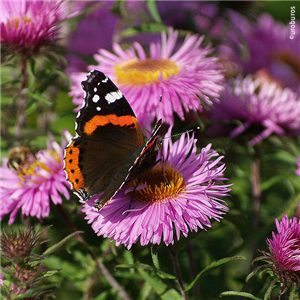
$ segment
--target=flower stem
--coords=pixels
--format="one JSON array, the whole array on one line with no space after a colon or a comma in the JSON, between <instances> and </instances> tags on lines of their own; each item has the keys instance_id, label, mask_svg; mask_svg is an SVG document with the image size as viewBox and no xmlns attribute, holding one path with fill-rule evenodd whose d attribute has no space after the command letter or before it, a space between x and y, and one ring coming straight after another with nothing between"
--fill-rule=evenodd
<instances>
[{"instance_id":1,"label":"flower stem","mask_svg":"<svg viewBox=\"0 0 300 300\"><path fill-rule=\"evenodd\" d=\"M106 268L102 262L98 259L95 253L91 250L89 246L81 236L80 234L77 234L76 237L78 241L82 243L85 247L87 251L92 257L103 274L109 283L113 288L117 290L121 298L125 300L131 300L131 299L124 290ZM58 210L59 210L67 224L71 230L73 232L79 231L77 229L70 219L68 215L63 208L62 205L57 205Z\"/></svg>"},{"instance_id":2,"label":"flower stem","mask_svg":"<svg viewBox=\"0 0 300 300\"><path fill-rule=\"evenodd\" d=\"M27 98L25 93L24 92L24 91L27 87L28 80L28 76L26 68L27 62L27 57L23 55L22 55L20 60L21 74L21 86L20 90L21 90L20 96L20 100L18 103L18 114L16 128L16 141L20 141L21 137L22 137L21 130L24 126L25 122L25 110Z\"/></svg>"},{"instance_id":3,"label":"flower stem","mask_svg":"<svg viewBox=\"0 0 300 300\"><path fill-rule=\"evenodd\" d=\"M188 297L186 293L184 291L185 287L184 286L183 279L181 274L180 267L178 259L178 256L174 249L172 245L170 244L168 247L172 260L174 269L177 279L176 281L178 285L183 299L186 300L188 299Z\"/></svg>"}]
</instances>

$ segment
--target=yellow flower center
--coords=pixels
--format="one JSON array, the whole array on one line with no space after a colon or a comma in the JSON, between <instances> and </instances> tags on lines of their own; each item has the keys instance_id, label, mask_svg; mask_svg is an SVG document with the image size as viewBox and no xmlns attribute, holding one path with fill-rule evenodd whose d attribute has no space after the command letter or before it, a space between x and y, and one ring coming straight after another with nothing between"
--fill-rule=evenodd
<instances>
[{"instance_id":1,"label":"yellow flower center","mask_svg":"<svg viewBox=\"0 0 300 300\"><path fill-rule=\"evenodd\" d=\"M147 183L146 187L140 190L135 190L133 197L135 201L146 203L153 203L163 201L174 198L178 195L184 192L186 188L186 184L184 181L182 174L178 172L175 168L168 164L164 166L164 173L161 165L157 165L148 173L140 178L139 184ZM139 179L136 179L131 181L129 185L135 187Z\"/></svg>"},{"instance_id":2,"label":"yellow flower center","mask_svg":"<svg viewBox=\"0 0 300 300\"><path fill-rule=\"evenodd\" d=\"M287 51L281 51L277 53L277 56L280 61L286 64L291 67L293 71L297 74L297 75L300 80L300 65L299 58L291 52Z\"/></svg>"},{"instance_id":3,"label":"yellow flower center","mask_svg":"<svg viewBox=\"0 0 300 300\"><path fill-rule=\"evenodd\" d=\"M38 167L39 167L45 170L50 173L52 172L48 166L41 162L37 160L35 160L35 161L31 163L26 165L19 170L18 171L18 175L21 181L23 182L25 181L23 177L23 176L30 175L34 175L39 177L43 177L40 175L35 173L35 168ZM47 150L47 152L51 154L59 163L60 161L59 154L54 150Z\"/></svg>"},{"instance_id":4,"label":"yellow flower center","mask_svg":"<svg viewBox=\"0 0 300 300\"><path fill-rule=\"evenodd\" d=\"M116 65L115 68L117 79L118 84L137 85L148 84L152 82L157 82L159 79L159 75L162 73L163 80L169 78L172 74L177 75L180 70L180 66L174 62L170 60L166 59L154 59L136 60L138 59Z\"/></svg>"},{"instance_id":5,"label":"yellow flower center","mask_svg":"<svg viewBox=\"0 0 300 300\"><path fill-rule=\"evenodd\" d=\"M16 25L16 29L19 28L20 22L20 17L16 18L14 18L8 21L10 22L8 22L10 29L14 28L13 27L15 23ZM30 18L26 16L22 16L22 20L23 18L24 23L28 23L32 22L31 18Z\"/></svg>"}]
</instances>

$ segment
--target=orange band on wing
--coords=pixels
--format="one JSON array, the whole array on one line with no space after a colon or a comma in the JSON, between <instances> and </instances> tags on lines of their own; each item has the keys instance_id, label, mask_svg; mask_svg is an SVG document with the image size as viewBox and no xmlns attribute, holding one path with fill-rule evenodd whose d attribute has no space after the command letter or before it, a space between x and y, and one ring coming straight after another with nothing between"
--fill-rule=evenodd
<instances>
[{"instance_id":1,"label":"orange band on wing","mask_svg":"<svg viewBox=\"0 0 300 300\"><path fill-rule=\"evenodd\" d=\"M83 188L84 186L84 179L82 174L78 165L79 163L79 152L80 152L79 148L73 146L74 142L73 141L66 149L65 156L64 161L65 159L65 170L67 174L67 178L70 183L72 184L72 188L78 192L79 188Z\"/></svg>"},{"instance_id":2,"label":"orange band on wing","mask_svg":"<svg viewBox=\"0 0 300 300\"><path fill-rule=\"evenodd\" d=\"M117 116L113 114L109 114L111 115L98 115L94 116L91 120L86 123L84 127L84 131L87 135L91 135L98 127L99 126L104 126L108 124L118 125L122 127L124 126L128 127L132 129L137 129L138 125L138 122L136 118L132 116L128 115L122 116Z\"/></svg>"}]
</instances>

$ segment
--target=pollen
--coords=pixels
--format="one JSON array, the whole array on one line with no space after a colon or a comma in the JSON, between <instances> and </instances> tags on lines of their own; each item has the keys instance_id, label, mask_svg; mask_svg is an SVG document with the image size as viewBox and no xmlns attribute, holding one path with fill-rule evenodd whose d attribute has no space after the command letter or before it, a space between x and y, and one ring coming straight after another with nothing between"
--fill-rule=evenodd
<instances>
[{"instance_id":1,"label":"pollen","mask_svg":"<svg viewBox=\"0 0 300 300\"><path fill-rule=\"evenodd\" d=\"M17 30L18 27L19 29L20 23L20 18L14 18L10 20L9 23L10 29L12 29L15 25ZM22 19L25 24L28 23L32 22L31 18L27 17L28 16L23 16Z\"/></svg>"},{"instance_id":2,"label":"pollen","mask_svg":"<svg viewBox=\"0 0 300 300\"><path fill-rule=\"evenodd\" d=\"M174 166L172 168L169 164L165 164L163 169L161 165L156 165L150 172L140 178L139 184L147 183L146 187L140 190L135 190L133 197L134 201L137 201L145 203L151 203L160 202L175 198L180 194L184 193L186 188L186 184L183 177L181 173L177 171ZM129 185L135 187L139 180L137 179L131 181Z\"/></svg>"},{"instance_id":3,"label":"pollen","mask_svg":"<svg viewBox=\"0 0 300 300\"><path fill-rule=\"evenodd\" d=\"M37 174L36 171L36 167L41 168L45 170L50 173L52 173L52 172L49 167L45 164L41 162L37 159L36 159L30 163L28 163L23 167L21 169L17 171L19 177L22 182L26 181L25 180L23 177L23 176L30 175L34 175L39 177L43 177L42 176ZM59 154L54 150L47 150L47 152L53 156L59 163L60 161Z\"/></svg>"},{"instance_id":4,"label":"pollen","mask_svg":"<svg viewBox=\"0 0 300 300\"><path fill-rule=\"evenodd\" d=\"M181 68L178 64L168 59L153 59L137 60L138 59L116 65L115 67L117 78L118 84L126 84L137 85L148 84L152 82L157 82L161 79L168 79L172 75L177 75Z\"/></svg>"}]
</instances>

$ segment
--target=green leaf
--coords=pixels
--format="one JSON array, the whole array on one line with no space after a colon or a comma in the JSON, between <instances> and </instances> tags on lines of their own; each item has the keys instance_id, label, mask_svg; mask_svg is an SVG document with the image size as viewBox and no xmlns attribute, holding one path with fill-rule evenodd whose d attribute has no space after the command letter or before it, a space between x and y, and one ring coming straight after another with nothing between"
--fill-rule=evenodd
<instances>
[{"instance_id":1,"label":"green leaf","mask_svg":"<svg viewBox=\"0 0 300 300\"><path fill-rule=\"evenodd\" d=\"M296 299L296 295L298 297L300 296L296 294L297 288L297 284L294 284L290 293L289 298L288 300L292 300Z\"/></svg>"},{"instance_id":2,"label":"green leaf","mask_svg":"<svg viewBox=\"0 0 300 300\"><path fill-rule=\"evenodd\" d=\"M198 280L203 274L204 273L209 270L222 265L233 260L242 259L242 260L246 260L246 258L242 256L235 256L231 257L225 258L213 262L200 272L193 281L185 290L185 292L189 291L195 284Z\"/></svg>"},{"instance_id":3,"label":"green leaf","mask_svg":"<svg viewBox=\"0 0 300 300\"><path fill-rule=\"evenodd\" d=\"M181 294L179 294L175 289L171 289L167 291L162 295L161 296L162 299L167 300L171 299L174 300L182 300L182 298Z\"/></svg>"},{"instance_id":4,"label":"green leaf","mask_svg":"<svg viewBox=\"0 0 300 300\"><path fill-rule=\"evenodd\" d=\"M20 299L29 298L33 298L40 293L47 290L49 291L52 289L57 287L59 285L56 283L51 283L51 284L36 286L38 287L31 288L27 290L26 291L24 294L16 295L10 295L11 299Z\"/></svg>"},{"instance_id":5,"label":"green leaf","mask_svg":"<svg viewBox=\"0 0 300 300\"><path fill-rule=\"evenodd\" d=\"M46 78L43 80L41 85L40 85L38 89L39 93L42 93L46 91L49 87L49 86L53 85L55 81L58 77L59 76L58 72L51 72L53 73L46 74Z\"/></svg>"},{"instance_id":6,"label":"green leaf","mask_svg":"<svg viewBox=\"0 0 300 300\"><path fill-rule=\"evenodd\" d=\"M31 97L36 100L50 106L51 104L52 106L52 102L47 99L39 93L37 91L33 92L32 92L28 90L24 92L26 93L25 94L30 97Z\"/></svg>"},{"instance_id":7,"label":"green leaf","mask_svg":"<svg viewBox=\"0 0 300 300\"><path fill-rule=\"evenodd\" d=\"M141 269L139 269L139 272L141 276L147 283L151 285L155 292L159 295L163 294L166 290L167 289L167 285L165 284L159 279L155 277L148 274L148 273Z\"/></svg>"},{"instance_id":8,"label":"green leaf","mask_svg":"<svg viewBox=\"0 0 300 300\"><path fill-rule=\"evenodd\" d=\"M10 292L10 288L6 287L7 286L0 285L0 294L3 298L4 299L8 299L9 297Z\"/></svg>"},{"instance_id":9,"label":"green leaf","mask_svg":"<svg viewBox=\"0 0 300 300\"><path fill-rule=\"evenodd\" d=\"M261 191L266 191L272 187L274 185L278 183L282 183L285 179L286 181L286 177L285 177L281 175L276 175L278 176L274 176L267 180L266 180L262 183L261 184Z\"/></svg>"},{"instance_id":10,"label":"green leaf","mask_svg":"<svg viewBox=\"0 0 300 300\"><path fill-rule=\"evenodd\" d=\"M73 237L77 235L78 234L83 233L83 231L77 231L69 235L59 242L55 244L49 248L41 255L46 256L47 256L53 253L54 252L69 240Z\"/></svg>"},{"instance_id":11,"label":"green leaf","mask_svg":"<svg viewBox=\"0 0 300 300\"><path fill-rule=\"evenodd\" d=\"M158 11L156 3L156 1L152 0L148 0L147 2L147 6L150 13L154 21L158 23L163 23Z\"/></svg>"},{"instance_id":12,"label":"green leaf","mask_svg":"<svg viewBox=\"0 0 300 300\"><path fill-rule=\"evenodd\" d=\"M223 296L233 296L244 297L255 300L263 300L260 298L258 298L249 293L243 292L227 291L220 294L221 298Z\"/></svg>"},{"instance_id":13,"label":"green leaf","mask_svg":"<svg viewBox=\"0 0 300 300\"><path fill-rule=\"evenodd\" d=\"M153 263L155 267L155 268L159 270L160 268L158 258L157 249L157 245L152 245L151 248L151 255Z\"/></svg>"},{"instance_id":14,"label":"green leaf","mask_svg":"<svg viewBox=\"0 0 300 300\"><path fill-rule=\"evenodd\" d=\"M264 300L270 299L272 291L276 284L279 280L280 279L277 278L273 279L269 287L266 292L265 297L264 295Z\"/></svg>"},{"instance_id":15,"label":"green leaf","mask_svg":"<svg viewBox=\"0 0 300 300\"><path fill-rule=\"evenodd\" d=\"M167 273L155 268L156 267L148 266L150 265L139 263L141 264L135 264L131 265L123 264L118 265L114 268L125 269L133 268L136 269L142 269L154 272L162 278L165 279L170 279L175 280L176 278L175 276Z\"/></svg>"},{"instance_id":16,"label":"green leaf","mask_svg":"<svg viewBox=\"0 0 300 300\"><path fill-rule=\"evenodd\" d=\"M146 281L140 291L140 293L138 299L143 300L149 299L148 298L151 293L152 289L151 285L147 282Z\"/></svg>"},{"instance_id":17,"label":"green leaf","mask_svg":"<svg viewBox=\"0 0 300 300\"><path fill-rule=\"evenodd\" d=\"M133 255L131 251L125 251L124 253L124 257L127 263L130 264L134 264L134 259Z\"/></svg>"},{"instance_id":18,"label":"green leaf","mask_svg":"<svg viewBox=\"0 0 300 300\"><path fill-rule=\"evenodd\" d=\"M168 27L166 25L158 23L149 23L145 24L145 23L141 25L141 26L133 28L128 28L122 31L120 35L123 37L129 37L136 34L143 32L150 32L159 33L162 31L168 31Z\"/></svg>"}]
</instances>

